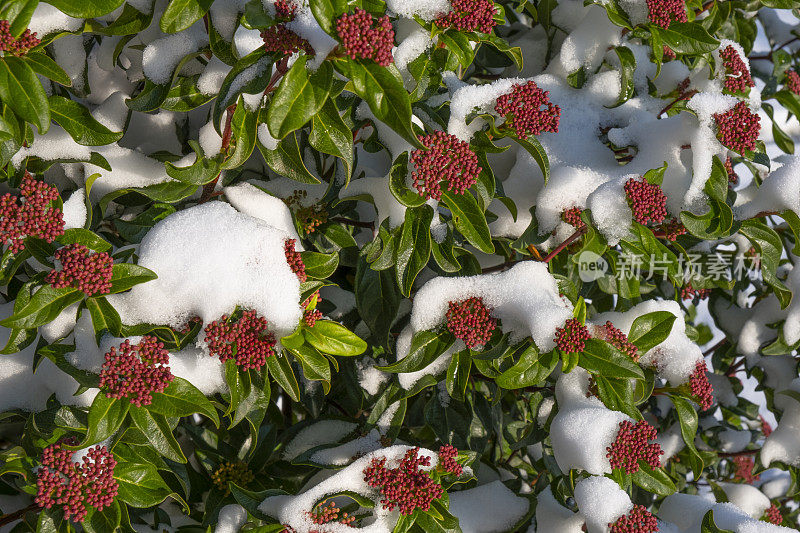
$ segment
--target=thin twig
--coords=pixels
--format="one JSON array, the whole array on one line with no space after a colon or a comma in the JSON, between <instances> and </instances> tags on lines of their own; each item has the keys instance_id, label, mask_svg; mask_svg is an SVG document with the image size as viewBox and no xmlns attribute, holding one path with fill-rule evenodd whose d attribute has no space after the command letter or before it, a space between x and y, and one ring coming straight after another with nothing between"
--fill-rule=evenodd
<instances>
[{"instance_id":1,"label":"thin twig","mask_svg":"<svg viewBox=\"0 0 800 533\"><path fill-rule=\"evenodd\" d=\"M36 504L32 504L17 511L3 515L0 515L0 527L4 526L17 520L22 519L25 514L31 511L38 509L40 507Z\"/></svg>"},{"instance_id":2,"label":"thin twig","mask_svg":"<svg viewBox=\"0 0 800 533\"><path fill-rule=\"evenodd\" d=\"M541 262L548 263L559 253L586 232L588 228L585 226L578 229L568 238L546 256Z\"/></svg>"},{"instance_id":3,"label":"thin twig","mask_svg":"<svg viewBox=\"0 0 800 533\"><path fill-rule=\"evenodd\" d=\"M229 148L232 137L232 120L237 104L235 103L228 107L226 111L227 115L222 137L222 143L220 151L224 155ZM215 188L221 173L218 173L216 177L210 182L204 185L203 191L199 203L204 203L210 200L214 195Z\"/></svg>"}]
</instances>

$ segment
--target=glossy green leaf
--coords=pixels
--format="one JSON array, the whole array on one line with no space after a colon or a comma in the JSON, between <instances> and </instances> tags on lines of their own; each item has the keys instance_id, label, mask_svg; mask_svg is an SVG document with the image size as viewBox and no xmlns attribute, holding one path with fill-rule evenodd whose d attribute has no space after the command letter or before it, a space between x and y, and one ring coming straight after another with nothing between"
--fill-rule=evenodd
<instances>
[{"instance_id":1,"label":"glossy green leaf","mask_svg":"<svg viewBox=\"0 0 800 533\"><path fill-rule=\"evenodd\" d=\"M365 351L367 347L366 343L360 338L339 323L327 320L318 320L313 327L304 330L304 334L309 344L310 344L322 352L333 355L344 356L352 356L359 355Z\"/></svg>"},{"instance_id":2,"label":"glossy green leaf","mask_svg":"<svg viewBox=\"0 0 800 533\"><path fill-rule=\"evenodd\" d=\"M333 70L329 62L325 62L316 70L309 73L306 64L309 56L301 55L283 77L274 94L267 109L266 122L272 136L277 139L282 139L290 132L302 127L320 111L327 100L331 90L333 79Z\"/></svg>"},{"instance_id":3,"label":"glossy green leaf","mask_svg":"<svg viewBox=\"0 0 800 533\"><path fill-rule=\"evenodd\" d=\"M0 58L0 99L6 104L21 118L35 125L41 135L49 129L51 116L47 96L41 84L34 71L26 61L10 55Z\"/></svg>"},{"instance_id":4,"label":"glossy green leaf","mask_svg":"<svg viewBox=\"0 0 800 533\"><path fill-rule=\"evenodd\" d=\"M466 191L462 194L455 194L450 191L442 191L442 200L451 212L453 221L457 230L474 246L485 253L494 253L494 248L486 217L479 207L475 198L470 192Z\"/></svg>"},{"instance_id":5,"label":"glossy green leaf","mask_svg":"<svg viewBox=\"0 0 800 533\"><path fill-rule=\"evenodd\" d=\"M76 143L87 146L97 146L111 144L121 139L123 132L113 132L96 120L91 114L87 108L75 101L56 95L49 97L50 110L52 119L68 132Z\"/></svg>"}]
</instances>

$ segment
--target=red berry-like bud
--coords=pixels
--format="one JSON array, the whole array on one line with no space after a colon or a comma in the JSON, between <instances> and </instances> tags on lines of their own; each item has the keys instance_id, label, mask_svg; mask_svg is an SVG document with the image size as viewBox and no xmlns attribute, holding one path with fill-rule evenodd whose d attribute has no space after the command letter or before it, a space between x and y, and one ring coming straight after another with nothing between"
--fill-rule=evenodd
<instances>
[{"instance_id":1,"label":"red berry-like bud","mask_svg":"<svg viewBox=\"0 0 800 533\"><path fill-rule=\"evenodd\" d=\"M363 9L357 8L353 14L344 14L336 20L336 30L347 54L352 59L370 59L382 66L387 66L393 62L392 51L395 33L388 15L376 19Z\"/></svg>"},{"instance_id":2,"label":"red berry-like bud","mask_svg":"<svg viewBox=\"0 0 800 533\"><path fill-rule=\"evenodd\" d=\"M695 289L692 285L690 281L682 287L681 292L681 299L686 300L695 300L693 299L702 300L707 299L711 293L711 289Z\"/></svg>"},{"instance_id":3,"label":"red berry-like bud","mask_svg":"<svg viewBox=\"0 0 800 533\"><path fill-rule=\"evenodd\" d=\"M733 461L735 469L733 476L734 481L739 481L747 484L751 484L760 479L760 475L756 474L754 476L753 472L755 468L755 459L750 455L738 455L733 457Z\"/></svg>"},{"instance_id":4,"label":"red berry-like bud","mask_svg":"<svg viewBox=\"0 0 800 533\"><path fill-rule=\"evenodd\" d=\"M397 468L390 469L386 467L386 458L379 459L372 459L371 464L363 471L364 479L371 487L379 488L382 498L381 503L384 509L391 511L397 508L402 515L410 515L417 509L428 511L433 501L442 497L444 493L442 486L434 481L427 472L419 470L419 466L430 466L430 457L418 457L419 447L407 451L404 457Z\"/></svg>"},{"instance_id":5,"label":"red berry-like bud","mask_svg":"<svg viewBox=\"0 0 800 533\"><path fill-rule=\"evenodd\" d=\"M620 330L614 327L612 322L608 321L603 325L594 327L594 336L602 339L611 344L624 353L626 353L634 362L638 362L640 357L636 345L630 342L627 336Z\"/></svg>"},{"instance_id":6,"label":"red berry-like bud","mask_svg":"<svg viewBox=\"0 0 800 533\"><path fill-rule=\"evenodd\" d=\"M426 198L441 199L441 182L447 183L447 189L455 194L462 194L470 187L476 183L481 168L478 164L477 156L466 142L460 140L456 137L441 131L437 131L430 135L423 136L419 139L426 148L414 150L411 154L410 161L415 169L412 176L414 187Z\"/></svg>"},{"instance_id":7,"label":"red berry-like bud","mask_svg":"<svg viewBox=\"0 0 800 533\"><path fill-rule=\"evenodd\" d=\"M660 187L658 185L652 184L643 179L630 178L625 183L624 188L631 208L633 213L633 218L640 224L645 225L652 220L654 223L661 223L667 217L666 202L667 198Z\"/></svg>"},{"instance_id":8,"label":"red berry-like bud","mask_svg":"<svg viewBox=\"0 0 800 533\"><path fill-rule=\"evenodd\" d=\"M53 257L60 262L62 267L60 271L55 269L48 273L45 281L55 288L75 287L89 296L96 294L108 294L111 289L111 279L113 272L113 259L106 252L93 253L85 246L73 243L56 251Z\"/></svg>"},{"instance_id":9,"label":"red berry-like bud","mask_svg":"<svg viewBox=\"0 0 800 533\"><path fill-rule=\"evenodd\" d=\"M277 0L274 5L276 13L276 18L283 20L290 21L294 19L298 6L291 0Z\"/></svg>"},{"instance_id":10,"label":"red berry-like bud","mask_svg":"<svg viewBox=\"0 0 800 533\"><path fill-rule=\"evenodd\" d=\"M540 89L533 80L526 83L513 85L511 92L500 96L497 100L495 111L505 119L504 125L512 129L519 138L525 139L530 135L538 135L544 132L557 132L560 118L560 107L551 103L548 97L549 93Z\"/></svg>"},{"instance_id":11,"label":"red berry-like bud","mask_svg":"<svg viewBox=\"0 0 800 533\"><path fill-rule=\"evenodd\" d=\"M800 76L797 72L793 70L789 70L786 74L786 85L789 90L796 95L800 95Z\"/></svg>"},{"instance_id":12,"label":"red berry-like bud","mask_svg":"<svg viewBox=\"0 0 800 533\"><path fill-rule=\"evenodd\" d=\"M716 113L712 115L717 125L717 137L723 145L736 152L743 153L747 150L755 150L757 141L760 131L760 117L749 109L745 103L740 101L735 106L724 113Z\"/></svg>"},{"instance_id":13,"label":"red berry-like bud","mask_svg":"<svg viewBox=\"0 0 800 533\"><path fill-rule=\"evenodd\" d=\"M472 349L486 344L497 325L496 319L491 316L491 311L483 302L482 298L474 297L458 302L449 302L449 308L446 314L447 328L455 337L462 340L468 348Z\"/></svg>"},{"instance_id":14,"label":"red berry-like bud","mask_svg":"<svg viewBox=\"0 0 800 533\"><path fill-rule=\"evenodd\" d=\"M761 424L761 429L763 434L765 438L770 436L773 430L771 426L767 420L761 415L759 415L759 419Z\"/></svg>"},{"instance_id":15,"label":"red berry-like bud","mask_svg":"<svg viewBox=\"0 0 800 533\"><path fill-rule=\"evenodd\" d=\"M458 454L458 449L448 444L440 447L439 452L439 465L441 469L454 475L459 476L463 473L463 467L457 462L456 458Z\"/></svg>"},{"instance_id":16,"label":"red berry-like bud","mask_svg":"<svg viewBox=\"0 0 800 533\"><path fill-rule=\"evenodd\" d=\"M0 20L0 52L7 53L16 56L23 56L31 49L39 45L42 42L36 37L37 33L31 33L29 29L25 29L21 36L16 39L11 33L11 28L9 20Z\"/></svg>"},{"instance_id":17,"label":"red berry-like bud","mask_svg":"<svg viewBox=\"0 0 800 533\"><path fill-rule=\"evenodd\" d=\"M209 324L205 329L205 341L212 356L216 355L224 362L230 359L235 359L237 366L243 370L259 369L266 364L266 359L274 355L274 348L276 341L274 334L268 331L268 322L254 311L246 310L238 321L231 321L227 315L223 315L220 319Z\"/></svg>"},{"instance_id":18,"label":"red berry-like bud","mask_svg":"<svg viewBox=\"0 0 800 533\"><path fill-rule=\"evenodd\" d=\"M686 227L676 218L672 218L672 219L663 223L660 227L660 229L666 239L673 242L677 240L678 237L687 233Z\"/></svg>"},{"instance_id":19,"label":"red berry-like bud","mask_svg":"<svg viewBox=\"0 0 800 533\"><path fill-rule=\"evenodd\" d=\"M20 186L21 198L16 197L9 193L0 197L0 245L7 243L9 252L16 253L23 249L25 237L36 237L51 242L64 233L64 223L62 210L51 207L51 202L59 198L58 190L54 187L33 178L30 174L26 173Z\"/></svg>"},{"instance_id":20,"label":"red berry-like bud","mask_svg":"<svg viewBox=\"0 0 800 533\"><path fill-rule=\"evenodd\" d=\"M261 37L264 42L265 50L271 53L276 53L280 55L290 55L301 51L310 56L315 55L315 52L307 40L301 37L291 30L287 28L285 24L281 23L261 31Z\"/></svg>"},{"instance_id":21,"label":"red berry-like bud","mask_svg":"<svg viewBox=\"0 0 800 533\"><path fill-rule=\"evenodd\" d=\"M582 352L585 348L585 341L591 338L588 328L584 325L576 318L571 318L566 321L564 327L556 329L556 335L554 340L558 349L566 353L575 353Z\"/></svg>"},{"instance_id":22,"label":"red berry-like bud","mask_svg":"<svg viewBox=\"0 0 800 533\"><path fill-rule=\"evenodd\" d=\"M309 327L313 327L317 320L321 319L323 315L319 310L316 309L312 310L305 310L303 319L305 324Z\"/></svg>"},{"instance_id":23,"label":"red berry-like bud","mask_svg":"<svg viewBox=\"0 0 800 533\"><path fill-rule=\"evenodd\" d=\"M295 250L296 239L286 239L284 242L284 251L286 260L291 269L297 276L301 283L307 281L307 276L305 272L305 267L300 252Z\"/></svg>"},{"instance_id":24,"label":"red berry-like bud","mask_svg":"<svg viewBox=\"0 0 800 533\"><path fill-rule=\"evenodd\" d=\"M723 64L725 73L724 86L726 90L732 93L744 93L749 87L754 87L754 83L752 79L748 68L736 50L732 45L728 45L720 54Z\"/></svg>"},{"instance_id":25,"label":"red berry-like bud","mask_svg":"<svg viewBox=\"0 0 800 533\"><path fill-rule=\"evenodd\" d=\"M152 336L144 336L138 344L132 345L127 338L118 348L112 347L110 351L105 354L105 360L100 373L100 388L104 390L107 397L112 398L127 398L131 404L138 406L149 405L152 401L152 394L163 392L174 378L169 367L169 354L162 343Z\"/></svg>"},{"instance_id":26,"label":"red berry-like bud","mask_svg":"<svg viewBox=\"0 0 800 533\"><path fill-rule=\"evenodd\" d=\"M439 28L451 28L461 31L473 31L483 33L490 33L496 24L494 17L496 13L496 8L491 0L452 0L451 4L452 8L450 12L437 18L434 22Z\"/></svg>"},{"instance_id":27,"label":"red berry-like bud","mask_svg":"<svg viewBox=\"0 0 800 533\"><path fill-rule=\"evenodd\" d=\"M701 411L709 409L714 404L713 388L708 378L707 374L708 370L705 361L703 360L697 362L695 370L690 377L689 383L692 396L700 407Z\"/></svg>"},{"instance_id":28,"label":"red berry-like bud","mask_svg":"<svg viewBox=\"0 0 800 533\"><path fill-rule=\"evenodd\" d=\"M645 507L641 505L634 505L633 509L626 515L622 516L616 522L608 524L610 528L610 533L655 533L659 531L657 518L649 513Z\"/></svg>"},{"instance_id":29,"label":"red berry-like bud","mask_svg":"<svg viewBox=\"0 0 800 533\"><path fill-rule=\"evenodd\" d=\"M572 207L572 208L564 210L561 215L561 219L565 222L569 224L578 229L585 227L585 224L581 217L583 210L577 207Z\"/></svg>"},{"instance_id":30,"label":"red berry-like bud","mask_svg":"<svg viewBox=\"0 0 800 533\"><path fill-rule=\"evenodd\" d=\"M739 180L738 174L734 171L733 166L732 158L727 155L724 165L728 177L729 183L734 185L738 184Z\"/></svg>"},{"instance_id":31,"label":"red berry-like bud","mask_svg":"<svg viewBox=\"0 0 800 533\"><path fill-rule=\"evenodd\" d=\"M783 517L778 506L773 502L770 507L766 510L765 515L765 519L769 522L776 525L780 525L783 521Z\"/></svg>"},{"instance_id":32,"label":"red berry-like bud","mask_svg":"<svg viewBox=\"0 0 800 533\"><path fill-rule=\"evenodd\" d=\"M648 442L657 438L657 433L654 427L642 420L634 424L627 420L620 422L620 429L614 442L607 450L607 456L613 469L619 468L631 475L639 470L639 460L643 461L653 468L661 467L660 456L664 453L659 444Z\"/></svg>"},{"instance_id":33,"label":"red berry-like bud","mask_svg":"<svg viewBox=\"0 0 800 533\"><path fill-rule=\"evenodd\" d=\"M668 28L672 22L688 22L686 10L685 0L647 0L647 4L649 13L649 20L653 23L664 28Z\"/></svg>"},{"instance_id":34,"label":"red berry-like bud","mask_svg":"<svg viewBox=\"0 0 800 533\"><path fill-rule=\"evenodd\" d=\"M55 506L61 506L66 520L71 520L77 523L83 521L87 515L89 506L101 511L112 503L118 492L118 485L113 476L116 461L105 446L96 446L87 451L81 462L72 462L73 452L64 448L66 446L75 446L79 443L75 438L66 438L44 449L41 460L42 467L37 471L37 493L35 501L40 507L49 509Z\"/></svg>"}]
</instances>

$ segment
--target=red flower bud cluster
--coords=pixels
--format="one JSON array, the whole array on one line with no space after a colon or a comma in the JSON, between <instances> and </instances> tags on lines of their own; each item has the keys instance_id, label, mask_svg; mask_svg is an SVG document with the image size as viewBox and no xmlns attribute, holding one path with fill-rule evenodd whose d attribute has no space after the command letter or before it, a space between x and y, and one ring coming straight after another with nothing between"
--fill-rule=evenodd
<instances>
[{"instance_id":1,"label":"red flower bud cluster","mask_svg":"<svg viewBox=\"0 0 800 533\"><path fill-rule=\"evenodd\" d=\"M676 59L677 56L674 50L672 50L669 46L665 45L663 47L663 56L662 56L664 61L670 61Z\"/></svg>"},{"instance_id":2,"label":"red flower bud cluster","mask_svg":"<svg viewBox=\"0 0 800 533\"><path fill-rule=\"evenodd\" d=\"M101 369L99 388L104 389L107 397L112 398L127 398L131 404L138 406L149 405L152 401L152 394L163 392L174 378L169 367L169 354L162 343L152 336L144 336L138 344L132 345L127 338L118 348L113 347L105 355L105 361Z\"/></svg>"},{"instance_id":3,"label":"red flower bud cluster","mask_svg":"<svg viewBox=\"0 0 800 533\"><path fill-rule=\"evenodd\" d=\"M713 388L708 378L707 374L708 370L705 361L703 360L697 362L695 370L690 377L689 382L691 394L700 407L701 411L709 409L714 404Z\"/></svg>"},{"instance_id":4,"label":"red flower bud cluster","mask_svg":"<svg viewBox=\"0 0 800 533\"><path fill-rule=\"evenodd\" d=\"M274 4L275 9L276 13L276 18L289 21L294 20L298 6L292 0L277 0Z\"/></svg>"},{"instance_id":5,"label":"red flower bud cluster","mask_svg":"<svg viewBox=\"0 0 800 533\"><path fill-rule=\"evenodd\" d=\"M647 0L647 4L649 13L649 21L664 28L668 28L672 22L688 22L686 10L685 0Z\"/></svg>"},{"instance_id":6,"label":"red flower bud cluster","mask_svg":"<svg viewBox=\"0 0 800 533\"><path fill-rule=\"evenodd\" d=\"M441 199L441 182L446 182L448 190L456 194L462 194L470 187L476 183L481 168L478 164L477 155L473 152L468 143L460 140L456 137L440 131L436 131L432 134L421 137L420 141L427 148L414 150L411 154L410 161L415 169L412 176L414 186L426 199L433 198L437 200Z\"/></svg>"},{"instance_id":7,"label":"red flower bud cluster","mask_svg":"<svg viewBox=\"0 0 800 533\"><path fill-rule=\"evenodd\" d=\"M319 204L315 204L308 206L303 206L302 201L307 195L306 190L295 190L293 194L284 200L286 204L293 212L298 223L305 233L309 235L314 232L316 228L327 221L328 214L324 207Z\"/></svg>"},{"instance_id":8,"label":"red flower bud cluster","mask_svg":"<svg viewBox=\"0 0 800 533\"><path fill-rule=\"evenodd\" d=\"M711 293L711 289L696 289L692 286L691 282L689 282L681 288L681 299L684 300L694 299L703 300L708 298Z\"/></svg>"},{"instance_id":9,"label":"red flower bud cluster","mask_svg":"<svg viewBox=\"0 0 800 533\"><path fill-rule=\"evenodd\" d=\"M11 54L15 56L20 56L24 55L31 49L39 45L42 42L36 36L36 32L32 33L27 28L20 37L16 38L11 34L10 22L7 20L0 20L0 52Z\"/></svg>"},{"instance_id":10,"label":"red flower bud cluster","mask_svg":"<svg viewBox=\"0 0 800 533\"><path fill-rule=\"evenodd\" d=\"M371 464L363 471L364 479L371 487L379 488L382 498L381 503L385 509L390 510L398 509L401 514L406 515L412 514L416 508L428 512L433 501L440 498L444 492L442 486L434 481L427 472L419 470L419 466L430 466L430 457L418 457L419 446L407 451L404 457L397 468L390 469L386 467L386 458L372 459Z\"/></svg>"},{"instance_id":11,"label":"red flower bud cluster","mask_svg":"<svg viewBox=\"0 0 800 533\"><path fill-rule=\"evenodd\" d=\"M280 55L290 55L301 51L310 56L316 55L308 41L286 27L285 23L280 23L261 31L261 37L264 42L265 50L271 53L277 53Z\"/></svg>"},{"instance_id":12,"label":"red flower bud cluster","mask_svg":"<svg viewBox=\"0 0 800 533\"><path fill-rule=\"evenodd\" d=\"M732 158L727 155L724 165L728 177L729 183L734 185L738 184L739 180L738 174L734 171L733 166Z\"/></svg>"},{"instance_id":13,"label":"red flower bud cluster","mask_svg":"<svg viewBox=\"0 0 800 533\"><path fill-rule=\"evenodd\" d=\"M468 348L472 349L486 344L497 325L497 320L491 316L491 310L485 305L481 297L472 297L459 302L449 302L449 308L446 314L447 328L455 337L462 340Z\"/></svg>"},{"instance_id":14,"label":"red flower bud cluster","mask_svg":"<svg viewBox=\"0 0 800 533\"><path fill-rule=\"evenodd\" d=\"M627 474L633 474L639 470L639 461L642 460L653 468L661 467L660 456L664 453L659 444L647 442L657 438L657 433L654 427L642 420L635 423L625 420L620 423L620 429L614 442L607 450L606 456L610 459L611 467L623 469Z\"/></svg>"},{"instance_id":15,"label":"red flower bud cluster","mask_svg":"<svg viewBox=\"0 0 800 533\"><path fill-rule=\"evenodd\" d=\"M765 438L770 436L773 430L771 426L767 420L761 415L759 415L759 419L761 424L761 429L763 434Z\"/></svg>"},{"instance_id":16,"label":"red flower bud cluster","mask_svg":"<svg viewBox=\"0 0 800 533\"><path fill-rule=\"evenodd\" d=\"M473 31L483 33L490 33L496 24L494 17L496 13L496 8L491 0L452 0L451 4L452 8L450 12L437 18L434 22L438 27L444 29L451 28L461 31Z\"/></svg>"},{"instance_id":17,"label":"red flower bud cluster","mask_svg":"<svg viewBox=\"0 0 800 533\"><path fill-rule=\"evenodd\" d=\"M733 457L733 461L735 469L733 476L734 481L740 481L747 484L751 484L760 479L760 475L754 475L753 471L755 467L755 459L750 455L738 455Z\"/></svg>"},{"instance_id":18,"label":"red flower bud cluster","mask_svg":"<svg viewBox=\"0 0 800 533\"><path fill-rule=\"evenodd\" d=\"M565 222L569 224L578 229L585 227L585 224L581 217L583 210L577 207L572 207L572 208L564 210L561 215L561 219Z\"/></svg>"},{"instance_id":19,"label":"red flower bud cluster","mask_svg":"<svg viewBox=\"0 0 800 533\"><path fill-rule=\"evenodd\" d=\"M75 287L89 296L96 294L106 294L110 292L113 266L113 259L106 252L93 253L85 246L74 243L55 251L54 258L60 262L62 267L60 271L55 269L49 272L45 280L55 288Z\"/></svg>"},{"instance_id":20,"label":"red flower bud cluster","mask_svg":"<svg viewBox=\"0 0 800 533\"><path fill-rule=\"evenodd\" d=\"M340 517L340 513L341 511L332 500L327 506L323 503L319 505L309 513L313 523L318 525L330 523L335 521L353 528L352 523L355 519L354 515L349 517L347 512L343 512Z\"/></svg>"},{"instance_id":21,"label":"red flower bud cluster","mask_svg":"<svg viewBox=\"0 0 800 533\"><path fill-rule=\"evenodd\" d=\"M317 321L323 317L322 313L319 310L316 309L312 310L305 310L303 319L305 324L309 327L313 327Z\"/></svg>"},{"instance_id":22,"label":"red flower bud cluster","mask_svg":"<svg viewBox=\"0 0 800 533\"><path fill-rule=\"evenodd\" d=\"M626 353L634 362L638 362L640 357L636 345L629 341L627 335L615 327L611 321L607 321L604 325L594 327L595 336L602 339L611 344L624 353Z\"/></svg>"},{"instance_id":23,"label":"red flower bud cluster","mask_svg":"<svg viewBox=\"0 0 800 533\"><path fill-rule=\"evenodd\" d=\"M765 515L766 521L776 525L780 525L783 521L783 517L778 506L773 502L770 507L765 511Z\"/></svg>"},{"instance_id":24,"label":"red flower bud cluster","mask_svg":"<svg viewBox=\"0 0 800 533\"><path fill-rule=\"evenodd\" d=\"M633 509L626 515L621 516L615 523L609 523L610 533L655 533L659 531L657 519L642 505L634 505Z\"/></svg>"},{"instance_id":25,"label":"red flower bud cluster","mask_svg":"<svg viewBox=\"0 0 800 533\"><path fill-rule=\"evenodd\" d=\"M748 68L736 50L732 45L728 45L720 54L724 67L725 73L724 88L731 93L744 93L748 88L754 87L754 83L752 79Z\"/></svg>"},{"instance_id":26,"label":"red flower bud cluster","mask_svg":"<svg viewBox=\"0 0 800 533\"><path fill-rule=\"evenodd\" d=\"M665 238L672 242L676 241L678 237L687 233L686 227L676 218L672 218L672 219L663 223L660 228Z\"/></svg>"},{"instance_id":27,"label":"red flower bud cluster","mask_svg":"<svg viewBox=\"0 0 800 533\"><path fill-rule=\"evenodd\" d=\"M307 281L307 276L305 272L305 267L300 252L295 250L296 239L286 239L284 242L284 250L286 261L301 283Z\"/></svg>"},{"instance_id":28,"label":"red flower bud cluster","mask_svg":"<svg viewBox=\"0 0 800 533\"><path fill-rule=\"evenodd\" d=\"M395 33L388 15L376 19L365 10L357 8L353 14L344 14L336 20L336 30L347 54L352 59L370 59L382 66L387 66L393 62L392 49L394 45Z\"/></svg>"},{"instance_id":29,"label":"red flower bud cluster","mask_svg":"<svg viewBox=\"0 0 800 533\"><path fill-rule=\"evenodd\" d=\"M643 179L630 178L625 182L624 189L633 213L633 218L640 224L645 225L651 220L656 223L661 223L667 217L666 202L667 198L660 186L650 183Z\"/></svg>"},{"instance_id":30,"label":"red flower bud cluster","mask_svg":"<svg viewBox=\"0 0 800 533\"><path fill-rule=\"evenodd\" d=\"M793 70L789 70L786 74L786 85L789 90L796 95L800 95L800 76L797 72Z\"/></svg>"},{"instance_id":31,"label":"red flower bud cluster","mask_svg":"<svg viewBox=\"0 0 800 533\"><path fill-rule=\"evenodd\" d=\"M81 462L72 462L73 452L62 447L78 445L77 439L67 438L44 449L41 460L42 466L37 473L37 494L35 500L36 504L43 508L49 509L57 505L62 507L65 519L80 523L87 516L89 506L101 511L112 503L118 492L118 485L112 475L117 462L105 446L97 446L89 449Z\"/></svg>"},{"instance_id":32,"label":"red flower bud cluster","mask_svg":"<svg viewBox=\"0 0 800 533\"><path fill-rule=\"evenodd\" d=\"M519 138L526 139L530 135L538 135L544 132L557 132L560 118L560 107L550 102L548 97L549 93L539 88L533 80L523 84L514 84L511 92L497 98L495 110L499 115L505 118L504 125L512 129Z\"/></svg>"},{"instance_id":33,"label":"red flower bud cluster","mask_svg":"<svg viewBox=\"0 0 800 533\"><path fill-rule=\"evenodd\" d=\"M439 461L439 466L445 471L453 474L459 477L463 472L463 467L457 462L456 458L458 454L458 449L448 444L441 446L438 453Z\"/></svg>"},{"instance_id":34,"label":"red flower bud cluster","mask_svg":"<svg viewBox=\"0 0 800 533\"><path fill-rule=\"evenodd\" d=\"M724 113L716 113L712 115L717 125L717 137L724 146L738 153L743 153L747 150L755 150L757 141L760 131L760 117L749 109L745 103L740 101L735 106Z\"/></svg>"},{"instance_id":35,"label":"red flower bud cluster","mask_svg":"<svg viewBox=\"0 0 800 533\"><path fill-rule=\"evenodd\" d=\"M562 328L557 328L556 335L554 340L558 349L566 353L573 353L582 352L585 348L585 341L591 338L588 328L584 325L576 318L572 318L567 320Z\"/></svg>"},{"instance_id":36,"label":"red flower bud cluster","mask_svg":"<svg viewBox=\"0 0 800 533\"><path fill-rule=\"evenodd\" d=\"M0 197L0 245L8 243L11 253L18 253L24 246L23 240L29 236L36 237L51 242L64 233L64 227L63 214L61 210L50 206L51 202L59 198L59 194L56 188L45 183L34 179L30 174L26 172L21 185L21 199L9 193Z\"/></svg>"},{"instance_id":37,"label":"red flower bud cluster","mask_svg":"<svg viewBox=\"0 0 800 533\"><path fill-rule=\"evenodd\" d=\"M274 349L276 342L275 335L267 330L268 326L267 320L258 315L255 311L247 310L242 315L237 322L230 322L228 316L224 315L218 320L211 322L205 329L205 340L208 346L210 355L217 355L223 363L230 359L235 359L236 363L242 370L259 369L266 364L266 359L275 354Z\"/></svg>"}]
</instances>

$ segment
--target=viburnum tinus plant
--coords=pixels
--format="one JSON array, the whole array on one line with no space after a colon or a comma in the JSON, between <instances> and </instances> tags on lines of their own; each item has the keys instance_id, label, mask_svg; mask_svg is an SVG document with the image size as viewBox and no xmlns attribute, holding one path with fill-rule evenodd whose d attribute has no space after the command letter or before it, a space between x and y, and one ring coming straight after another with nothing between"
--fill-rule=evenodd
<instances>
[{"instance_id":1,"label":"viburnum tinus plant","mask_svg":"<svg viewBox=\"0 0 800 533\"><path fill-rule=\"evenodd\" d=\"M799 0L0 0L0 533L229 533L456 532L493 533L775 533L798 530L800 482L800 266L800 156L800 37Z\"/></svg>"}]
</instances>

